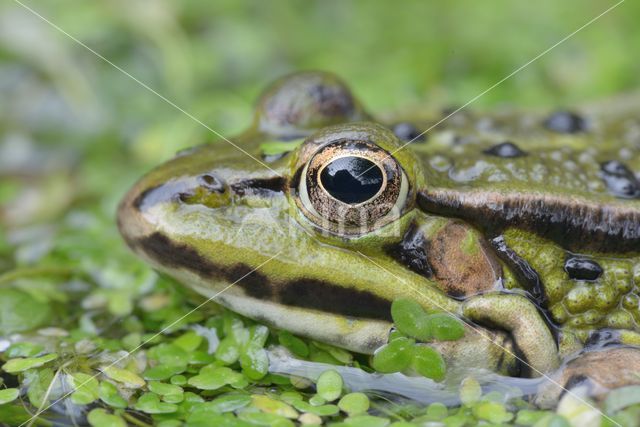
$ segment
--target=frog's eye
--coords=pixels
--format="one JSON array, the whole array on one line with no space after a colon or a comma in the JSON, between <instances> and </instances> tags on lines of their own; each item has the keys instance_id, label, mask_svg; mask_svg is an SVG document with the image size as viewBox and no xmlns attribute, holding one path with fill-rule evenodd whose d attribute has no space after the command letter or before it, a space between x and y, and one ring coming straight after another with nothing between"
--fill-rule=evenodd
<instances>
[{"instance_id":1,"label":"frog's eye","mask_svg":"<svg viewBox=\"0 0 640 427\"><path fill-rule=\"evenodd\" d=\"M397 219L405 206L409 186L404 172L396 160L380 147L367 141L339 140L322 147L312 156L302 171L299 183L299 204L307 217L322 228L337 234L357 235L365 233Z\"/></svg>"}]
</instances>

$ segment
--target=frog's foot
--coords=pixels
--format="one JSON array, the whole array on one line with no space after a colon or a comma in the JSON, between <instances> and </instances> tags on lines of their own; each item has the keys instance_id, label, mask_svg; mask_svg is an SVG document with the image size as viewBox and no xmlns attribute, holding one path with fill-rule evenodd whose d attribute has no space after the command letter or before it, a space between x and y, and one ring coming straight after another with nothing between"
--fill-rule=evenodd
<instances>
[{"instance_id":1,"label":"frog's foot","mask_svg":"<svg viewBox=\"0 0 640 427\"><path fill-rule=\"evenodd\" d=\"M516 357L516 350L512 338L506 332L476 328L466 326L464 338L453 341L438 341L427 344L439 351L446 363L448 376L453 379L465 376L469 373L469 369L487 370L501 375L514 376L518 374L520 366Z\"/></svg>"},{"instance_id":2,"label":"frog's foot","mask_svg":"<svg viewBox=\"0 0 640 427\"><path fill-rule=\"evenodd\" d=\"M550 408L555 406L563 394L576 387L587 387L589 395L597 399L603 397L609 390L629 385L640 384L640 348L621 346L589 351L582 354L567 363L550 376L551 381L547 381L541 386L534 402L542 408Z\"/></svg>"},{"instance_id":3,"label":"frog's foot","mask_svg":"<svg viewBox=\"0 0 640 427\"><path fill-rule=\"evenodd\" d=\"M517 294L500 294L496 293L476 296L468 299L463 305L463 313L465 317L473 321L486 326L510 332L513 338L518 358L522 363L521 368L521 376L537 377L556 369L560 363L557 346L549 328L534 304L525 297ZM510 352L505 347L504 352Z\"/></svg>"}]
</instances>

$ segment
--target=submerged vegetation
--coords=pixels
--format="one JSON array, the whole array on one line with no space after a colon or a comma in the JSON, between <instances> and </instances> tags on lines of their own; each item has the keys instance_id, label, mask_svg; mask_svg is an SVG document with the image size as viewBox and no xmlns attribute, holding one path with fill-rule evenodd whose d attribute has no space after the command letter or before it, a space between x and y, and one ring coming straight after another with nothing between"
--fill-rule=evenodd
<instances>
[{"instance_id":1,"label":"submerged vegetation","mask_svg":"<svg viewBox=\"0 0 640 427\"><path fill-rule=\"evenodd\" d=\"M476 378L468 377L454 394L458 404L420 403L389 394L352 390L340 367L349 366L371 373L408 372L440 382L447 368L437 351L413 344L424 339L456 340L462 332L461 324L435 313L426 313L409 301L396 301L394 316L398 329L390 343L370 358L269 328L209 303L196 310L203 300L132 257L117 233L114 216L117 200L141 173L179 150L216 139L210 131L12 1L0 6L0 235L0 425L185 426L277 426L330 424L336 426L489 425L558 426L575 425L636 425L640 416L640 387L615 390L602 402L584 402L565 394L556 411L538 410L521 398L495 391L485 392ZM250 122L256 92L275 77L299 68L321 68L340 73L374 111L409 111L418 105L445 106L464 103L601 12L606 6L596 1L539 1L535 8L504 1L482 2L379 4L332 2L296 4L281 2L217 2L90 2L59 0L33 5L42 15L222 135L231 135ZM640 41L636 20L640 6L629 2L620 11L611 13L478 101L483 107L507 102L528 108L584 101L638 88L640 71L630 54ZM314 378L269 373L269 357L275 346L284 347L290 357L332 366ZM270 156L279 154L276 141L268 146ZM588 405L600 406L606 417Z\"/></svg>"}]
</instances>

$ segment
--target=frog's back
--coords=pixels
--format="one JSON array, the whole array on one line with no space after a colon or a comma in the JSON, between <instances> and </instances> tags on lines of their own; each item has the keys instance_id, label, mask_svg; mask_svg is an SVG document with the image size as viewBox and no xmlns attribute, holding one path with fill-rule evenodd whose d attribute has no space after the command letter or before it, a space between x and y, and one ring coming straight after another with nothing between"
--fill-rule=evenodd
<instances>
[{"instance_id":1,"label":"frog's back","mask_svg":"<svg viewBox=\"0 0 640 427\"><path fill-rule=\"evenodd\" d=\"M425 211L460 217L493 232L514 225L555 241L568 249L610 252L638 252L640 248L640 184L634 172L640 170L640 104L627 101L624 107L605 109L586 109L578 112L560 111L549 114L520 114L512 112L482 115L461 111L452 115L414 125L418 128L434 128L427 133L428 141L415 140L409 145L423 161L428 184L418 198Z\"/></svg>"}]
</instances>

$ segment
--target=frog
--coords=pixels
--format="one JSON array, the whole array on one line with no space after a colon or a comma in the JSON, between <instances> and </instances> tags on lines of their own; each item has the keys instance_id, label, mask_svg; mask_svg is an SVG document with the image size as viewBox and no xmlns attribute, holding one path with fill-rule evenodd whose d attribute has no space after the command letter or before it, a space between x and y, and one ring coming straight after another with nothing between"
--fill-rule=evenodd
<instances>
[{"instance_id":1,"label":"frog","mask_svg":"<svg viewBox=\"0 0 640 427\"><path fill-rule=\"evenodd\" d=\"M449 368L475 367L514 377L548 377L559 387L542 394L548 405L567 387L588 382L592 388L609 389L637 382L637 376L620 373L640 371L640 144L640 103L635 96L571 110L525 112L512 108L480 113L466 108L413 110L400 115L375 116L368 111L343 80L330 72L304 71L282 77L267 87L258 99L250 126L234 138L212 141L184 151L144 175L125 195L117 209L118 228L128 246L151 266L228 309L269 326L369 356L388 343L395 330L390 308L396 299L411 299L429 312L444 312L464 322L464 336L456 341L424 341L442 354Z\"/></svg>"}]
</instances>

